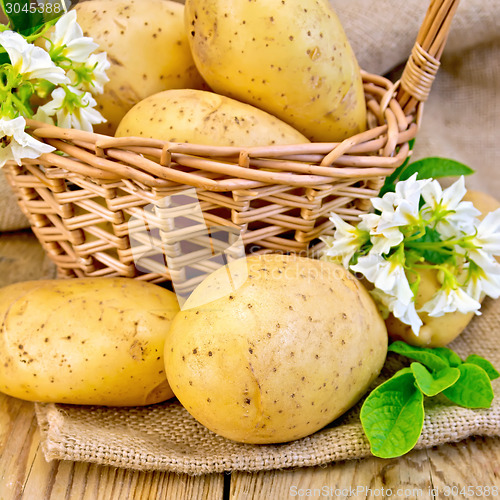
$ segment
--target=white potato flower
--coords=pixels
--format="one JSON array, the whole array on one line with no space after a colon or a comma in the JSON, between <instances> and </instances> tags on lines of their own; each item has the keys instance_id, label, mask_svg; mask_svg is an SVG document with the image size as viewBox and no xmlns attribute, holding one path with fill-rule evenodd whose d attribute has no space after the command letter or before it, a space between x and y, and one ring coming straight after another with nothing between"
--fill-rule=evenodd
<instances>
[{"instance_id":1,"label":"white potato flower","mask_svg":"<svg viewBox=\"0 0 500 500\"><path fill-rule=\"evenodd\" d=\"M471 241L484 252L486 252L491 255L500 256L500 208L492 212L489 212L480 222L477 227L477 232L474 239Z\"/></svg>"},{"instance_id":2,"label":"white potato flower","mask_svg":"<svg viewBox=\"0 0 500 500\"><path fill-rule=\"evenodd\" d=\"M372 250L371 248L370 253L375 253L383 255L389 253L391 249L399 245L403 241L404 237L403 233L396 227L392 228L388 228L381 232L372 231L370 234L370 239L373 245Z\"/></svg>"},{"instance_id":3,"label":"white potato flower","mask_svg":"<svg viewBox=\"0 0 500 500\"><path fill-rule=\"evenodd\" d=\"M367 280L374 284L374 286L387 294L397 297L398 300L407 305L411 303L413 299L413 293L411 289L403 266L399 263L397 258L387 259L377 254L371 254L359 257L358 262L350 267L352 271L362 273Z\"/></svg>"},{"instance_id":4,"label":"white potato flower","mask_svg":"<svg viewBox=\"0 0 500 500\"><path fill-rule=\"evenodd\" d=\"M469 274L465 269L464 273L469 277L465 285L465 289L472 298L478 301L480 301L485 294L494 299L498 299L500 296L500 264L495 260L484 267L480 267L473 265L473 270Z\"/></svg>"},{"instance_id":5,"label":"white potato flower","mask_svg":"<svg viewBox=\"0 0 500 500\"><path fill-rule=\"evenodd\" d=\"M374 253L387 254L394 247L399 245L403 239L403 235L398 227L389 228L383 231L378 230L381 219L380 215L371 213L360 215L361 221L360 226L370 233L370 241L373 246L369 253Z\"/></svg>"},{"instance_id":6,"label":"white potato flower","mask_svg":"<svg viewBox=\"0 0 500 500\"><path fill-rule=\"evenodd\" d=\"M379 308L386 318L390 314L409 326L417 337L423 323L419 313L426 313L430 316L437 317L454 312L480 314L481 301L486 295L496 299L500 297L500 264L495 260L495 256L500 256L500 209L490 213L480 222L478 218L479 212L469 201L463 201L466 190L463 176L444 191L438 181L431 179L418 180L415 174L408 179L397 183L394 191L372 199L372 204L377 213L363 214L357 228L344 222L334 214L331 219L336 227L336 234L327 241L326 257L333 256L342 261L343 266L355 273L359 273L375 287L371 293ZM442 284L440 288L420 309L416 309L415 296L419 288L419 279L410 285L407 275L421 276L421 269L435 269Z\"/></svg>"},{"instance_id":7,"label":"white potato flower","mask_svg":"<svg viewBox=\"0 0 500 500\"><path fill-rule=\"evenodd\" d=\"M44 143L38 141L25 132L26 122L24 118L20 116L13 119L6 119L0 118L0 168L4 166L7 161L14 161L20 166L22 158L37 159L41 154L53 152L55 148Z\"/></svg>"},{"instance_id":8,"label":"white potato flower","mask_svg":"<svg viewBox=\"0 0 500 500\"><path fill-rule=\"evenodd\" d=\"M69 76L74 87L79 83L79 88L85 91L100 94L104 93L104 85L110 80L106 73L111 65L107 58L107 54L104 52L97 54L91 54L88 59L84 64L84 71L91 76L90 81L83 80L78 83L78 73L73 69L68 70L68 76Z\"/></svg>"},{"instance_id":9,"label":"white potato flower","mask_svg":"<svg viewBox=\"0 0 500 500\"><path fill-rule=\"evenodd\" d=\"M422 191L422 196L425 202L422 212L427 215L439 212L446 213L445 217L440 220L436 226L436 230L445 238L449 238L458 237L464 234L473 234L477 218L480 213L471 202L462 200L466 192L465 181L462 175L458 180L444 191L438 181L434 180L425 186Z\"/></svg>"},{"instance_id":10,"label":"white potato flower","mask_svg":"<svg viewBox=\"0 0 500 500\"><path fill-rule=\"evenodd\" d=\"M341 260L344 267L348 270L349 262L352 257L368 239L369 234L366 227L361 223L356 227L344 221L341 217L334 213L330 214L330 220L334 225L336 230L334 237L326 238L321 238L327 245L325 252L325 256Z\"/></svg>"},{"instance_id":11,"label":"white potato flower","mask_svg":"<svg viewBox=\"0 0 500 500\"><path fill-rule=\"evenodd\" d=\"M398 246L404 240L404 235L397 226L380 229L381 216L376 214L368 214L360 216L370 232L370 241L373 245L369 253L377 253L383 255L389 253L391 249Z\"/></svg>"},{"instance_id":12,"label":"white potato flower","mask_svg":"<svg viewBox=\"0 0 500 500\"><path fill-rule=\"evenodd\" d=\"M415 224L420 220L420 197L423 189L430 181L431 179L417 180L417 174L415 174L405 181L397 183L395 192L386 193L382 198L371 198L372 206L381 212L381 220L377 229L381 232L391 228L396 227Z\"/></svg>"},{"instance_id":13,"label":"white potato flower","mask_svg":"<svg viewBox=\"0 0 500 500\"><path fill-rule=\"evenodd\" d=\"M419 309L419 312L427 312L430 317L438 317L442 316L446 313L459 312L464 314L472 312L479 314L479 310L481 306L480 302L469 295L463 288L459 287L452 288L452 287L443 286L434 296Z\"/></svg>"},{"instance_id":14,"label":"white potato flower","mask_svg":"<svg viewBox=\"0 0 500 500\"><path fill-rule=\"evenodd\" d=\"M384 319L386 319L390 313L404 324L410 325L413 332L418 336L423 322L417 312L413 301L408 304L404 303L395 296L386 293L376 288L370 291L370 293L375 300Z\"/></svg>"},{"instance_id":15,"label":"white potato flower","mask_svg":"<svg viewBox=\"0 0 500 500\"><path fill-rule=\"evenodd\" d=\"M0 44L6 51L10 59L13 68L27 80L46 80L55 85L69 83L69 79L66 75L63 69L55 65L47 52L41 48L27 42L25 38L16 32L10 31L5 31L0 33Z\"/></svg>"},{"instance_id":16,"label":"white potato flower","mask_svg":"<svg viewBox=\"0 0 500 500\"><path fill-rule=\"evenodd\" d=\"M55 25L53 30L46 44L47 51L53 54L67 58L75 62L81 63L85 63L93 52L98 48L98 44L93 42L92 38L83 36L83 31L77 22L77 15L75 10L71 10L59 18Z\"/></svg>"},{"instance_id":17,"label":"white potato flower","mask_svg":"<svg viewBox=\"0 0 500 500\"><path fill-rule=\"evenodd\" d=\"M55 115L58 126L64 128L73 128L92 132L94 124L103 123L105 119L100 112L94 109L97 103L90 93L72 87L68 87L70 98L64 88L57 88L51 93L52 100L44 105L39 107L33 118L41 121L50 122ZM78 103L73 102L77 99Z\"/></svg>"},{"instance_id":18,"label":"white potato flower","mask_svg":"<svg viewBox=\"0 0 500 500\"><path fill-rule=\"evenodd\" d=\"M456 250L463 258L473 262L477 266L486 270L496 263L495 256L500 256L500 208L487 214L485 218L476 225L472 234L468 245L464 247L457 246Z\"/></svg>"}]
</instances>

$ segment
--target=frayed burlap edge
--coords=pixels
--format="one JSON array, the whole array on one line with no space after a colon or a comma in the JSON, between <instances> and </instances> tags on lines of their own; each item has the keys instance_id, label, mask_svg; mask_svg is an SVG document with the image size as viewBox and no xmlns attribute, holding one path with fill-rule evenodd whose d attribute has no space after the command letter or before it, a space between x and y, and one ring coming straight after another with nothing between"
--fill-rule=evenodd
<instances>
[{"instance_id":1,"label":"frayed burlap edge","mask_svg":"<svg viewBox=\"0 0 500 500\"><path fill-rule=\"evenodd\" d=\"M370 456L370 449L359 420L359 404L340 419L313 435L293 442L277 445L249 445L232 442L213 433L194 420L176 400L146 407L119 408L42 404L36 404L36 413L42 436L42 447L47 460L58 459L89 462L137 470L160 470L195 475L228 471L256 471L321 465L333 462ZM473 435L500 436L500 380L493 383L496 397L491 408L475 410L462 408L451 404L443 397L430 399L427 404L423 431L416 448L423 448L462 440ZM483 305L483 315L475 318L464 333L450 346L464 358L473 352L485 357L500 367L500 301L487 300ZM397 366L399 361L390 356L380 379L386 378Z\"/></svg>"},{"instance_id":2,"label":"frayed burlap edge","mask_svg":"<svg viewBox=\"0 0 500 500\"><path fill-rule=\"evenodd\" d=\"M227 450L221 448L215 438L213 453L207 456L192 456L181 451L159 454L144 452L140 447L126 449L114 442L83 440L77 435L73 435L61 414L65 411L52 404L37 405L37 417L42 430L44 455L47 460L67 460L88 462L117 467L145 471L156 470L197 475L230 471L243 471L252 472L268 470L322 465L343 460L364 458L371 455L369 446L360 424L353 423L325 429L309 437L286 444L269 446L240 445L235 443L228 443ZM462 440L474 435L489 436L500 436L500 405L496 404L488 410L465 410L454 407L442 409L438 407L428 412L421 437L415 449L419 449ZM167 415L164 424L168 425Z\"/></svg>"}]
</instances>

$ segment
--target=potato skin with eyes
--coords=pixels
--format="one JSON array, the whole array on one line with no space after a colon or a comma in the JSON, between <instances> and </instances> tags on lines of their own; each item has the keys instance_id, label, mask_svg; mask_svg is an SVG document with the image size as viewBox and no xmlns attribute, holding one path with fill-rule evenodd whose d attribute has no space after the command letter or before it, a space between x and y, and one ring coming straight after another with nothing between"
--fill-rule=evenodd
<instances>
[{"instance_id":1,"label":"potato skin with eyes","mask_svg":"<svg viewBox=\"0 0 500 500\"><path fill-rule=\"evenodd\" d=\"M170 0L90 0L76 4L77 19L85 34L99 44L99 51L105 51L111 64L107 74L110 79L104 87L104 94L95 96L98 105L98 109L108 121L94 127L94 131L110 135L114 134L119 123L125 114L133 105L150 95L171 88L206 88L206 85L196 69L189 46L184 26L184 5Z\"/></svg>"},{"instance_id":2,"label":"potato skin with eyes","mask_svg":"<svg viewBox=\"0 0 500 500\"><path fill-rule=\"evenodd\" d=\"M77 279L29 281L10 285L0 289L0 391L12 396L29 401L116 406L130 406L152 404L171 398L173 394L166 380L163 357L165 333L179 308L175 294L156 285L125 278L79 278Z\"/></svg>"},{"instance_id":3,"label":"potato skin with eyes","mask_svg":"<svg viewBox=\"0 0 500 500\"><path fill-rule=\"evenodd\" d=\"M168 141L220 146L246 146L244 147L271 145L300 144L309 142L301 133L277 118L255 107L212 92L192 89L172 89L150 96L137 104L128 112L120 123L116 132L116 137L131 136L148 137Z\"/></svg>"},{"instance_id":4,"label":"potato skin with eyes","mask_svg":"<svg viewBox=\"0 0 500 500\"><path fill-rule=\"evenodd\" d=\"M322 428L353 406L365 392L382 368L387 352L387 333L384 322L366 289L342 267L332 263L293 256L268 254L237 260L211 274L195 289L173 321L165 342L165 360L168 380L177 398L196 419L214 432L232 440L248 443L280 443L304 437Z\"/></svg>"},{"instance_id":5,"label":"potato skin with eyes","mask_svg":"<svg viewBox=\"0 0 500 500\"><path fill-rule=\"evenodd\" d=\"M313 142L340 141L366 129L366 106L360 68L339 19L327 0L253 0L249 1L219 0L185 0L185 27L195 63L200 73L213 91L256 106L272 114L294 127Z\"/></svg>"}]
</instances>

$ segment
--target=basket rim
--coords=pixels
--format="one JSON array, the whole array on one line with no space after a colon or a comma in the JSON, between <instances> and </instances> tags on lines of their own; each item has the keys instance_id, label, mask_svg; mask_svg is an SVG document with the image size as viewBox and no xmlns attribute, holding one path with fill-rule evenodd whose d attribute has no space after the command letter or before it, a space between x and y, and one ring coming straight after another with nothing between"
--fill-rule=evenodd
<instances>
[{"instance_id":1,"label":"basket rim","mask_svg":"<svg viewBox=\"0 0 500 500\"><path fill-rule=\"evenodd\" d=\"M25 165L41 164L46 170L47 177L61 177L65 172L108 181L129 180L151 188L169 187L173 182L213 191L223 191L255 187L263 184L281 184L307 187L353 177L366 178L386 177L405 160L410 152L409 141L414 138L418 130L422 104L409 114L405 114L397 98L400 81L394 83L385 77L362 71L368 114L368 129L339 142L315 142L289 145L243 146L218 146L173 142L141 137L115 137L73 129L67 129L27 119L28 131L32 136L54 147L65 155L47 153L35 160L24 160Z\"/></svg>"}]
</instances>

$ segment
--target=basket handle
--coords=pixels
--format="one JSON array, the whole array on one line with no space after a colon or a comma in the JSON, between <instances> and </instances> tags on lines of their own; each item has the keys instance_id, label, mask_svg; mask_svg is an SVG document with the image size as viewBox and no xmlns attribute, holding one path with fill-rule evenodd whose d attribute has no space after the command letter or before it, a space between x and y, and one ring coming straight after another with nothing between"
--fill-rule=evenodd
<instances>
[{"instance_id":1,"label":"basket handle","mask_svg":"<svg viewBox=\"0 0 500 500\"><path fill-rule=\"evenodd\" d=\"M416 41L401 77L397 99L406 114L410 114L416 108L419 103L426 101L440 65L440 59L449 34L452 19L459 4L459 0L431 0L422 25L417 36Z\"/></svg>"}]
</instances>

